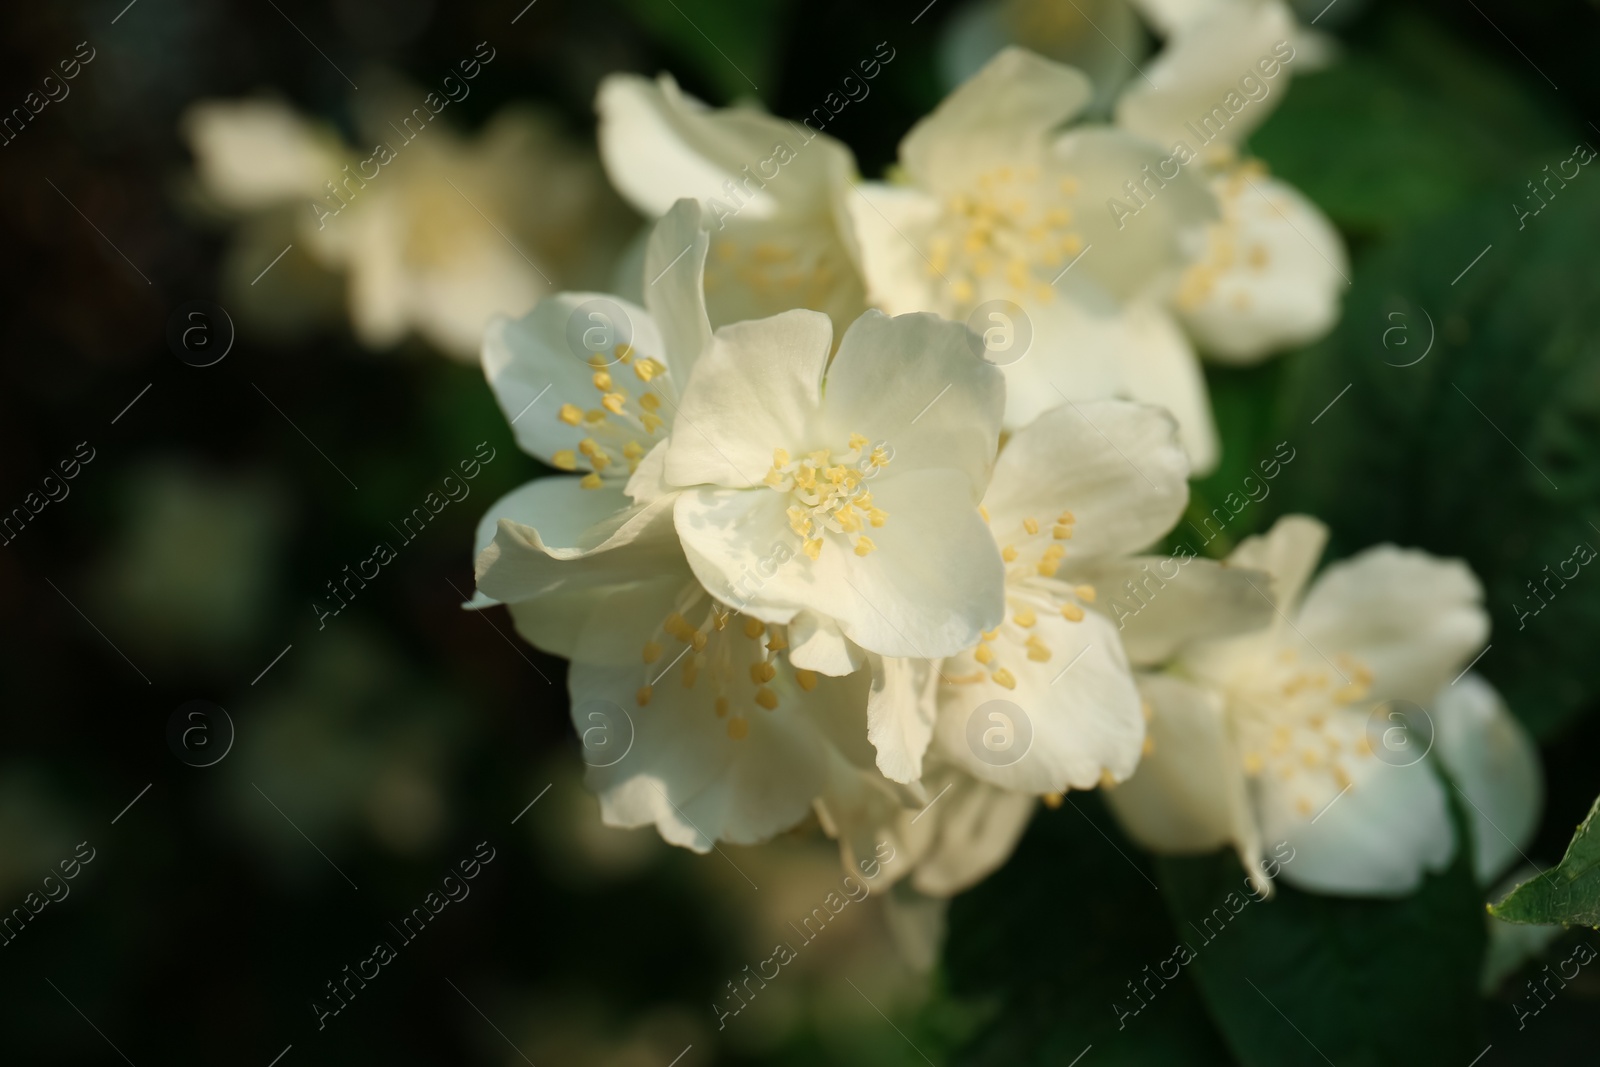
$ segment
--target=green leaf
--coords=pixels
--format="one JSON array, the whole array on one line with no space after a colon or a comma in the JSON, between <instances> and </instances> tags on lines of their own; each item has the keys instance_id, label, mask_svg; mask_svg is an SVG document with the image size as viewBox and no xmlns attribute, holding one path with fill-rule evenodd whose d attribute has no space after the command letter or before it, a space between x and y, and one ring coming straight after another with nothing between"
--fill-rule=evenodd
<instances>
[{"instance_id":1,"label":"green leaf","mask_svg":"<svg viewBox=\"0 0 1600 1067\"><path fill-rule=\"evenodd\" d=\"M970 1067L1065 1067L1092 1045L1086 1064L1220 1065L1232 1062L1190 979L1171 982L1139 1016L1118 1017L1134 1001L1128 986L1169 956L1179 938L1167 920L1144 857L1121 836L1096 794L1073 794L1059 811L1041 810L1007 866L952 902L945 956L949 987L955 995L991 1005L993 1018L955 1062Z\"/></svg>"},{"instance_id":2,"label":"green leaf","mask_svg":"<svg viewBox=\"0 0 1600 1067\"><path fill-rule=\"evenodd\" d=\"M1499 919L1510 923L1583 925L1600 928L1600 829L1595 826L1600 809L1599 798L1580 825L1559 865L1518 886L1498 904L1490 907L1490 913Z\"/></svg>"},{"instance_id":3,"label":"green leaf","mask_svg":"<svg viewBox=\"0 0 1600 1067\"><path fill-rule=\"evenodd\" d=\"M1191 972L1240 1062L1248 1066L1467 1063L1483 1048L1475 1024L1478 976L1486 942L1485 924L1468 848L1461 848L1449 870L1429 877L1412 897L1394 900L1344 898L1306 893L1277 881L1275 897L1259 902L1244 892L1244 872L1232 854L1158 860L1157 872L1172 914L1194 957L1184 970ZM1465 830L1457 812L1458 835Z\"/></svg>"}]
</instances>

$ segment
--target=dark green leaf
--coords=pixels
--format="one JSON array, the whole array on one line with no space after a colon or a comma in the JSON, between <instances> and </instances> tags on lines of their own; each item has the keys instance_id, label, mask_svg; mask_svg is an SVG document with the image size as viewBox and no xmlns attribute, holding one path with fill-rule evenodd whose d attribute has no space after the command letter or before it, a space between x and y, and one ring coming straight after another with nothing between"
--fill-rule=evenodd
<instances>
[{"instance_id":1,"label":"dark green leaf","mask_svg":"<svg viewBox=\"0 0 1600 1067\"><path fill-rule=\"evenodd\" d=\"M1469 850L1461 849L1449 870L1428 878L1412 897L1395 900L1341 898L1300 892L1278 880L1276 896L1259 902L1245 893L1243 871L1233 854L1158 860L1157 872L1176 923L1195 957L1188 967L1240 1061L1247 1065L1400 1065L1467 1062L1483 1048L1475 1025L1478 976L1486 940L1481 900L1473 875Z\"/></svg>"},{"instance_id":2,"label":"dark green leaf","mask_svg":"<svg viewBox=\"0 0 1600 1067\"><path fill-rule=\"evenodd\" d=\"M1583 925L1600 928L1600 830L1595 826L1600 808L1600 798L1579 827L1559 865L1516 887L1504 900L1490 908L1491 914L1504 921L1516 923Z\"/></svg>"}]
</instances>

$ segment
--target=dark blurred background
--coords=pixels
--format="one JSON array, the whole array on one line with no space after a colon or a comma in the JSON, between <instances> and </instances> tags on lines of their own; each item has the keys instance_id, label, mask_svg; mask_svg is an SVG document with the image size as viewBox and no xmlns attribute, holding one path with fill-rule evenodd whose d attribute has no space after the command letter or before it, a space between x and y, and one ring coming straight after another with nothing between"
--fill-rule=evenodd
<instances>
[{"instance_id":1,"label":"dark blurred background","mask_svg":"<svg viewBox=\"0 0 1600 1067\"><path fill-rule=\"evenodd\" d=\"M916 975L899 959L878 908L864 906L724 1033L709 1005L836 881L834 850L812 825L768 846L700 857L600 825L567 716L563 665L521 642L502 613L457 610L471 590L471 531L489 501L542 471L515 447L477 368L450 362L415 339L381 354L359 347L340 314L296 334L257 327L222 281L229 232L195 208L179 117L192 102L269 91L349 132L352 76L379 65L428 83L486 39L499 53L451 118L467 130L513 99L543 101L579 145L593 145L593 91L606 72L671 70L688 90L717 105L752 95L780 115L808 112L880 40L898 50L867 104L847 109L833 129L872 176L893 159L898 138L943 95L936 49L956 4L682 0L499 3L113 0L7 7L0 47L0 110L14 107L85 40L95 60L0 153L5 310L0 415L0 508L12 509L84 441L94 458L1 552L0 908L16 907L82 841L96 857L0 954L0 1062L33 1064L278 1063L705 1065L950 1063L985 1014L972 983ZM1545 742L1550 809L1533 857L1553 862L1600 785L1591 652L1600 596L1575 593L1536 638L1518 635L1508 599L1590 520L1600 520L1593 318L1600 183L1569 219L1485 262L1469 293L1443 284L1482 241L1456 237L1468 218L1508 230L1522 183L1583 139L1600 144L1597 8L1582 2L1337 2L1318 23L1346 41L1343 64L1300 80L1252 147L1334 217L1352 246L1357 282L1336 337L1261 368L1212 375L1230 461L1244 467L1348 376L1370 399L1237 534L1252 532L1289 507L1312 507L1332 523L1340 552L1388 538L1468 557L1490 585L1497 649L1480 667ZM310 602L485 440L497 460L340 614L320 628ZM320 1030L312 1005L456 868L483 843L495 851L470 888ZM1448 339L1437 364L1401 383L1382 377L1381 318L1399 299L1430 306ZM1495 399L1508 435L1542 449L1566 495L1553 500L1441 393L1452 379ZM227 357L209 368L186 365L167 343L169 321L192 300L229 308L238 333ZM1042 813L1018 861L1049 848L1057 866L1094 872L1117 863L1071 810ZM169 719L196 699L224 708L237 737L214 766L187 766L168 742ZM1148 908L1118 916L1049 915L1048 943L1090 922L1126 967L1168 921ZM1593 990L1541 1025L1550 1052L1562 1051L1596 1007ZM1514 286L1565 293L1557 311L1497 305ZM1227 464L1196 499L1231 485Z\"/></svg>"}]
</instances>

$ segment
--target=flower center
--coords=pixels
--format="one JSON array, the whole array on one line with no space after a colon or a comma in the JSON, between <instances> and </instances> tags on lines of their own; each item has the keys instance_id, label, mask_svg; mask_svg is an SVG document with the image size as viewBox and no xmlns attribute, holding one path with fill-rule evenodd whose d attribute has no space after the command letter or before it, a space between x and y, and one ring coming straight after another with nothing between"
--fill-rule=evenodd
<instances>
[{"instance_id":1,"label":"flower center","mask_svg":"<svg viewBox=\"0 0 1600 1067\"><path fill-rule=\"evenodd\" d=\"M561 450L552 456L552 464L561 470L576 470L578 454L586 457L593 470L580 481L582 488L600 488L611 466L623 461L630 474L660 437L666 421L659 413L663 403L673 404L673 391L666 366L654 358L638 355L630 344L617 344L612 351L614 362L597 352L589 357L592 384L599 395L598 406L586 410L571 402L562 405L555 417L567 425L586 429L588 434L575 449ZM626 369L630 369L644 388L634 397L626 385Z\"/></svg>"},{"instance_id":2,"label":"flower center","mask_svg":"<svg viewBox=\"0 0 1600 1067\"><path fill-rule=\"evenodd\" d=\"M794 458L783 448L774 449L772 466L763 481L772 489L789 494L792 504L786 509L791 528L802 540L802 549L812 561L820 557L824 530L846 536L857 556L866 556L877 546L864 532L864 526L883 527L889 513L875 506L865 482L891 461L886 446L869 446L868 438L858 433L849 435L848 450L836 456L827 448Z\"/></svg>"},{"instance_id":3,"label":"flower center","mask_svg":"<svg viewBox=\"0 0 1600 1067\"><path fill-rule=\"evenodd\" d=\"M670 614L642 649L647 681L636 692L636 702L641 708L650 705L657 685L676 668L682 687L709 698L708 708L718 719L727 719L726 735L735 741L747 738L755 708L773 712L780 704L779 689L796 686L803 692L811 692L819 682L815 672L791 668L781 653L787 650L786 628L741 615L719 604L710 603L702 590L691 590L684 605ZM664 665L660 665L673 642L682 646ZM699 626L690 622L685 613L701 615Z\"/></svg>"},{"instance_id":4,"label":"flower center","mask_svg":"<svg viewBox=\"0 0 1600 1067\"><path fill-rule=\"evenodd\" d=\"M979 175L975 190L949 198L940 231L932 239L929 257L929 274L949 278L952 298L959 304L969 303L990 278L999 274L1017 298L1050 301L1055 294L1050 283L1064 263L1084 250L1083 238L1071 228L1075 213L1063 203L1079 193L1078 179L1068 174L1042 173L1038 166L1027 166L1019 172L1006 165Z\"/></svg>"},{"instance_id":5,"label":"flower center","mask_svg":"<svg viewBox=\"0 0 1600 1067\"><path fill-rule=\"evenodd\" d=\"M1336 655L1331 666L1319 658L1304 663L1297 648L1281 647L1269 658L1254 661L1227 687L1235 713L1235 724L1244 772L1252 778L1273 773L1286 782L1309 777L1328 777L1339 791L1353 782L1344 762L1349 758L1371 757L1373 750L1362 720L1348 713L1369 698L1373 674L1367 666L1344 652ZM1315 806L1304 794L1295 801L1301 815L1312 815Z\"/></svg>"}]
</instances>

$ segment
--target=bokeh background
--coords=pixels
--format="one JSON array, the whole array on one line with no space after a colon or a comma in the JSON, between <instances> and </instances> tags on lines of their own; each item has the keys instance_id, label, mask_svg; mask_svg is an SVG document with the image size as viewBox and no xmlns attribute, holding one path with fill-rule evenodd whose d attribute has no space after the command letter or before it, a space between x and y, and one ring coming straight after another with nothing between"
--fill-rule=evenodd
<instances>
[{"instance_id":1,"label":"bokeh background","mask_svg":"<svg viewBox=\"0 0 1600 1067\"><path fill-rule=\"evenodd\" d=\"M12 509L84 441L94 458L0 553L0 907L13 908L83 841L95 851L79 879L0 950L0 1061L23 1064L320 1063L609 1065L1063 1063L1093 1041L1099 1062L1230 1062L1187 980L1144 1045L1117 1047L1107 1002L1173 943L1175 923L1111 848L1154 870L1088 799L1041 815L1009 867L954 905L949 956L929 974L903 961L879 901L853 906L723 1032L710 1005L838 882L835 850L812 825L765 846L700 857L600 825L567 716L563 665L523 644L501 612L469 613L472 529L486 504L541 470L518 450L479 373L412 340L384 353L360 347L342 316L342 282L329 278L318 302L246 284L232 235L198 198L179 119L193 101L269 92L348 132L354 123L349 82L379 68L428 84L486 39L498 55L450 117L469 130L508 101L538 101L582 151L593 151L593 92L608 71L673 72L688 91L718 105L753 96L777 114L804 114L882 40L898 57L831 129L876 176L909 126L944 95L939 58L957 1L550 0L499 2L110 0L7 6L0 42L0 108L11 109L85 39L95 60L0 153L4 355L0 380L0 507ZM1600 578L1587 576L1521 629L1513 602L1576 542L1600 537L1600 179L1585 171L1547 214L1519 229L1513 203L1579 140L1600 145L1600 9L1582 0L1338 0L1317 23L1344 41L1342 61L1295 83L1250 147L1327 211L1351 243L1354 280L1335 336L1255 369L1208 371L1227 451L1220 472L1196 486L1194 514L1207 512L1280 439L1300 450L1269 498L1239 516L1215 554L1289 510L1311 510L1333 525L1335 556L1387 538L1468 559L1486 582L1495 629L1481 669L1541 740L1551 795L1532 859L1553 863L1600 787L1595 671ZM1398 913L1332 903L1303 922L1351 922L1371 933L1341 965L1370 990L1376 1017L1428 1016L1431 992L1461 961L1402 950L1445 901L1424 896ZM1593 1057L1600 979L1588 973L1522 1034L1509 1005L1538 959L1457 1022L1525 1063ZM310 604L483 441L497 457L343 612L320 627ZM310 1005L484 841L495 853L470 888L321 1029ZM180 362L166 340L171 317L192 300L220 304L237 330L227 358L204 369ZM225 758L206 768L179 761L166 732L174 712L195 699L224 708L237 734ZM624 239L636 223L618 204L600 241ZM1309 418L1348 382L1351 393L1307 436ZM1459 285L1450 281L1486 243L1494 248ZM1165 864L1162 876L1205 878L1205 870ZM1070 31L1077 6L1064 0L1053 12Z\"/></svg>"}]
</instances>

